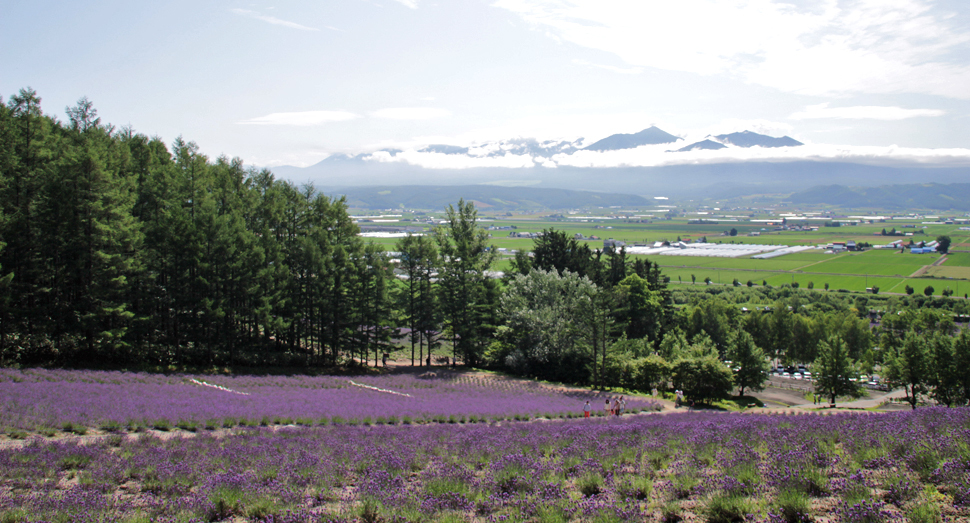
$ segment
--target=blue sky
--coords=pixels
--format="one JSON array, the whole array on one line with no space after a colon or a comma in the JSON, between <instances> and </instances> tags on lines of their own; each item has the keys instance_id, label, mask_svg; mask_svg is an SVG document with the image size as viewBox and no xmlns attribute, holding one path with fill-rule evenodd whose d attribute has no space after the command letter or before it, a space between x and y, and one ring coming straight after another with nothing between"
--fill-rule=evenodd
<instances>
[{"instance_id":1,"label":"blue sky","mask_svg":"<svg viewBox=\"0 0 970 523\"><path fill-rule=\"evenodd\" d=\"M469 144L518 137L593 141L616 132L635 132L654 124L687 140L747 129L777 136L789 135L813 146L787 156L854 157L970 165L970 7L966 2L915 0L805 1L643 0L334 0L323 2L185 2L69 1L0 2L0 92L5 99L27 85L39 91L46 112L60 116L82 96L90 97L103 120L171 141L179 135L197 142L206 154L237 156L257 165L310 165L333 153L416 148L429 143ZM585 165L657 164L656 150L641 154L587 155L568 162Z\"/></svg>"}]
</instances>

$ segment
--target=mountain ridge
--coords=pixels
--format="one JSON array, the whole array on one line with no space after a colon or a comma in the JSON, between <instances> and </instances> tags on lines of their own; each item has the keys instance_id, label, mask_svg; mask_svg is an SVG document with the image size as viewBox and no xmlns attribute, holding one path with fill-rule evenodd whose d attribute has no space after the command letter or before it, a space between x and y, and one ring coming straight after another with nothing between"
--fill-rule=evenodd
<instances>
[{"instance_id":1,"label":"mountain ridge","mask_svg":"<svg viewBox=\"0 0 970 523\"><path fill-rule=\"evenodd\" d=\"M940 210L970 210L970 183L954 183L950 184L930 183L921 184L896 184L871 187L856 187L837 184L815 186L792 194L788 200L797 204L821 204L852 208L905 209L916 208Z\"/></svg>"},{"instance_id":2,"label":"mountain ridge","mask_svg":"<svg viewBox=\"0 0 970 523\"><path fill-rule=\"evenodd\" d=\"M600 140L584 148L584 150L600 151L630 149L644 145L655 145L669 143L673 143L683 139L674 135L668 133L655 126L652 126L637 133L631 134L614 134Z\"/></svg>"},{"instance_id":3,"label":"mountain ridge","mask_svg":"<svg viewBox=\"0 0 970 523\"><path fill-rule=\"evenodd\" d=\"M651 203L646 198L637 195L547 188L523 187L507 187L492 185L460 185L444 186L422 185L383 186L355 187L331 190L326 192L347 197L348 206L354 208L379 209L400 208L438 210L462 198L477 202L478 207L492 210L567 209L595 206L643 206Z\"/></svg>"}]
</instances>

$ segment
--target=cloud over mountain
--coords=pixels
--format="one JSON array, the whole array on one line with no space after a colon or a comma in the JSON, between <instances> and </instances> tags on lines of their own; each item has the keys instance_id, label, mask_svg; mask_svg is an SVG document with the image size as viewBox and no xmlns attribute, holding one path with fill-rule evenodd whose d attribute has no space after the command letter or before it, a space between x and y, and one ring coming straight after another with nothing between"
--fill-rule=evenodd
<instances>
[{"instance_id":1,"label":"cloud over mountain","mask_svg":"<svg viewBox=\"0 0 970 523\"><path fill-rule=\"evenodd\" d=\"M933 149L892 146L852 146L825 144L805 144L787 136L775 137L746 130L693 139L685 146L673 149L671 145L685 140L655 127L651 127L637 133L612 135L583 148L583 140L540 140L520 138L459 145L441 143L395 148L385 148L375 152L332 155L320 164L325 165L350 163L361 165L372 163L409 165L426 169L457 169L496 168L523 169L538 167L609 168L654 167L693 164L715 164L757 162L850 162L868 165L970 166L970 149Z\"/></svg>"}]
</instances>

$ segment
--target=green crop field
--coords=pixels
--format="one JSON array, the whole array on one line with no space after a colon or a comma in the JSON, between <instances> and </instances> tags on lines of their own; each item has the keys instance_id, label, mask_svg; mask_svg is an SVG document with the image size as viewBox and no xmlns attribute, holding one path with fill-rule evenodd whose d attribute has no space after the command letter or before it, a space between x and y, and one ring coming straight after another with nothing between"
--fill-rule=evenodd
<instances>
[{"instance_id":1,"label":"green crop field","mask_svg":"<svg viewBox=\"0 0 970 523\"><path fill-rule=\"evenodd\" d=\"M733 258L723 258L688 256L647 256L651 261L659 264L663 267L695 267L773 271L782 271L795 270L811 263L806 261L789 259L785 256L769 259Z\"/></svg>"},{"instance_id":2,"label":"green crop field","mask_svg":"<svg viewBox=\"0 0 970 523\"><path fill-rule=\"evenodd\" d=\"M805 270L828 273L866 275L864 274L909 276L924 266L930 265L939 259L940 255L932 254L914 255L907 252L901 254L894 250L872 250L867 252L842 254L826 262L813 266Z\"/></svg>"},{"instance_id":3,"label":"green crop field","mask_svg":"<svg viewBox=\"0 0 970 523\"><path fill-rule=\"evenodd\" d=\"M927 271L926 275L942 278L970 279L970 267L962 266L938 266L934 267L930 267Z\"/></svg>"},{"instance_id":4,"label":"green crop field","mask_svg":"<svg viewBox=\"0 0 970 523\"><path fill-rule=\"evenodd\" d=\"M970 253L951 253L947 255L947 259L942 266L946 267L970 267Z\"/></svg>"},{"instance_id":5,"label":"green crop field","mask_svg":"<svg viewBox=\"0 0 970 523\"><path fill-rule=\"evenodd\" d=\"M970 236L957 225L922 225L919 220L892 220L888 222L837 227L821 227L816 231L775 230L775 226L749 222L691 223L683 216L670 220L661 219L666 210L638 211L629 214L653 214L653 224L624 219L609 219L607 209L585 213L583 221L559 215L536 213L511 215L501 214L480 223L484 227L516 227L511 230L491 230L491 244L509 250L531 250L534 246L533 239L510 237L508 233L539 232L549 228L564 232L570 237L581 234L583 243L595 250L603 247L603 239L611 238L632 244L650 244L657 241L698 240L705 236L708 242L719 243L801 246L813 246L846 241L882 245L898 239L907 242L930 241L943 234L951 235L954 250L970 249ZM970 289L970 253L951 253L943 266L931 266L941 257L937 254L915 255L897 250L871 249L862 252L834 254L813 250L766 259L651 255L648 259L659 264L672 283L689 285L692 273L700 286L707 276L716 284L730 284L735 277L743 284L750 280L759 286L764 281L773 286L796 283L804 289L811 281L820 291L827 282L831 291L842 289L859 291L878 286L880 292L903 293L907 284L920 294L926 286L933 286L936 296L948 287L960 295ZM367 239L394 251L399 238ZM494 270L507 271L511 264L507 251L493 266ZM387 225L430 228L426 223L404 221ZM880 232L884 229L904 232L913 236L883 236ZM732 228L737 230L738 236L724 235ZM756 231L759 236L747 236ZM961 279L964 287L958 291Z\"/></svg>"}]
</instances>

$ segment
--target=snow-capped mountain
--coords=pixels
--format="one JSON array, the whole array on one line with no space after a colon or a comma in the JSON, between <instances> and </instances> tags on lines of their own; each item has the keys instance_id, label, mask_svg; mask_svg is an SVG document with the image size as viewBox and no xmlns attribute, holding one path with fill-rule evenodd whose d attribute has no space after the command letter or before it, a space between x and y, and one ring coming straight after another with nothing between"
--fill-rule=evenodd
<instances>
[{"instance_id":1,"label":"snow-capped mountain","mask_svg":"<svg viewBox=\"0 0 970 523\"><path fill-rule=\"evenodd\" d=\"M309 167L278 166L271 169L278 176L299 183L311 182L322 187L489 184L516 187L527 186L647 195L748 194L788 192L826 183L877 185L889 183L909 183L915 179L941 183L965 182L970 176L970 150L935 150L885 146L848 146L817 144L806 145L788 136L774 137L746 130L689 141L652 126L637 133L612 135L587 145L583 139L538 140L531 138L517 138L468 144L435 143L351 154L335 154Z\"/></svg>"}]
</instances>

